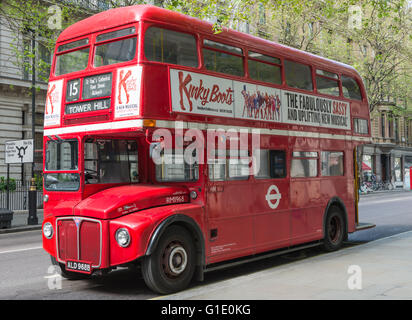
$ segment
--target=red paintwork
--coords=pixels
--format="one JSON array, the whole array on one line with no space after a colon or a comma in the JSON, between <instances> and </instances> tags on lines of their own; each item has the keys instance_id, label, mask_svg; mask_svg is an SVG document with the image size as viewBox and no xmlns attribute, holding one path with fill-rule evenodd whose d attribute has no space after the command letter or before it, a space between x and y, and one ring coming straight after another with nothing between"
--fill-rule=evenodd
<instances>
[{"instance_id":1,"label":"red paintwork","mask_svg":"<svg viewBox=\"0 0 412 320\"><path fill-rule=\"evenodd\" d=\"M174 186L135 185L127 185L106 189L94 194L80 202L74 209L73 213L74 215L91 217L103 219L114 219L129 213L138 211L153 207L167 205L167 198L172 196L183 195L185 202L189 202L188 190L184 187Z\"/></svg>"},{"instance_id":2,"label":"red paintwork","mask_svg":"<svg viewBox=\"0 0 412 320\"><path fill-rule=\"evenodd\" d=\"M321 139L306 137L261 135L261 148L274 148L287 151L287 176L282 179L257 179L252 176L246 181L233 181L211 182L207 176L207 166L199 165L199 180L191 183L160 183L156 181L153 164L149 159L149 146L145 139L150 138L153 129L140 126L112 129L95 129L89 128L71 133L71 126L115 123L113 107L115 97L112 93L112 105L110 109L74 115L65 115L62 107L62 123L46 129L62 128L66 132L58 135L62 138L77 138L81 142L89 135L107 138L132 138L137 140L139 145L139 176L140 184L130 185L109 184L85 185L83 174L84 167L82 142L79 146L79 169L73 171L81 174L81 186L78 192L43 192L49 195L49 201L44 204L45 220L56 226L56 217L78 216L98 219L102 226L102 268L107 268L133 261L143 256L156 227L167 218L177 214L183 214L193 219L204 235L206 260L208 264L323 238L323 225L324 211L330 199L337 196L345 203L348 216L348 232L355 232L353 150L360 142L344 139ZM87 37L92 47L98 34L134 25L138 31L138 53L133 61L97 68L92 66L92 57L86 70L56 77L52 69L50 81L64 79L62 98L65 102L67 81L87 76L113 72L113 93L116 89L117 68L136 65L142 66L142 84L139 115L128 119L150 119L193 122L238 127L253 127L360 137L371 136L357 134L352 131L282 123L276 123L171 112L171 102L169 65L145 60L143 46L143 35L148 26L155 25L194 34L200 44L204 38L223 42L265 54L278 56L282 61L286 58L337 73L354 77L360 85L363 101L348 100L342 96L333 99L350 102L351 116L367 119L370 127L368 103L364 86L356 70L349 66L288 47L235 31L225 29L218 35L213 34L211 24L188 16L151 6L144 5L116 9L101 13L75 24L61 33L56 46ZM340 177L290 178L289 173L292 150L304 151L337 150L345 151L345 175ZM248 76L236 77L207 71L201 60L198 69L172 65L173 68L223 78L324 97L332 98L323 94L290 88L284 82L280 85L273 85L252 80ZM275 212L269 209L265 197L267 190L275 182L282 194L282 200ZM115 232L120 227L129 229L132 237L130 247L120 248L114 239ZM47 240L43 236L43 246L47 252L56 257L56 239ZM167 204L166 198L177 193L184 195L184 204ZM188 193L194 189L198 194L196 201L189 199ZM217 238L210 238L210 232L213 228L218 230ZM201 56L200 46L197 53Z\"/></svg>"}]
</instances>

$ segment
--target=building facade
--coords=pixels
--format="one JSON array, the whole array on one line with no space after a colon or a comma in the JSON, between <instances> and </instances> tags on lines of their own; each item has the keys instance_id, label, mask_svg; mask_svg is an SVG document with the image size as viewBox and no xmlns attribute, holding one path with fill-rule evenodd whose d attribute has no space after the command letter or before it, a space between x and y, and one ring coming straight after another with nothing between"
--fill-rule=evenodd
<instances>
[{"instance_id":1,"label":"building facade","mask_svg":"<svg viewBox=\"0 0 412 320\"><path fill-rule=\"evenodd\" d=\"M397 108L391 104L378 106L371 114L371 124L372 144L363 146L363 159L362 168L364 181L371 181L373 174L378 182L390 182L396 188L411 189L410 172L412 165L412 111L405 109L401 109L394 113Z\"/></svg>"},{"instance_id":2,"label":"building facade","mask_svg":"<svg viewBox=\"0 0 412 320\"><path fill-rule=\"evenodd\" d=\"M34 139L34 164L10 164L10 178L20 181L27 181L31 179L33 169L35 175L40 177L42 173L43 145L43 130L44 108L47 90L47 84L44 79L48 78L48 74L36 75L35 124L35 136L32 138L32 76L18 59L18 50L33 50L30 38L25 38L10 27L7 18L0 15L0 178L7 176L7 166L5 162L5 143L8 141L28 139ZM97 12L109 9L108 1L96 0L64 0L65 4L80 6L83 17L78 17L80 19ZM52 54L37 41L35 47L37 62L41 60L50 64ZM52 5L45 2L45 6Z\"/></svg>"},{"instance_id":3,"label":"building facade","mask_svg":"<svg viewBox=\"0 0 412 320\"><path fill-rule=\"evenodd\" d=\"M0 177L6 177L7 166L5 163L5 142L15 140L32 139L32 101L31 88L32 80L31 76L17 61L15 49L18 44L23 42L21 35L17 35L8 27L8 23L4 17L0 17L0 123ZM35 135L34 140L35 155L34 172L41 175L42 167L42 147L44 107L47 88L47 84L38 77L36 80L37 84L35 112ZM32 164L10 164L10 177L14 179L24 181L31 177ZM38 50L38 58L41 58Z\"/></svg>"}]
</instances>

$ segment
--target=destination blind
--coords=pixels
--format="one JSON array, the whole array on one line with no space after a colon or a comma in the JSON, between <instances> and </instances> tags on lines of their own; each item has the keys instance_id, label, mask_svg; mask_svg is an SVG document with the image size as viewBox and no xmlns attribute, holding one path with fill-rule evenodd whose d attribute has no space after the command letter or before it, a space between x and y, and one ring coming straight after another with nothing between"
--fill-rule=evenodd
<instances>
[{"instance_id":1,"label":"destination blind","mask_svg":"<svg viewBox=\"0 0 412 320\"><path fill-rule=\"evenodd\" d=\"M109 98L107 99L102 99L71 104L66 105L65 110L66 115L75 114L96 111L109 109L111 105L111 99Z\"/></svg>"}]
</instances>

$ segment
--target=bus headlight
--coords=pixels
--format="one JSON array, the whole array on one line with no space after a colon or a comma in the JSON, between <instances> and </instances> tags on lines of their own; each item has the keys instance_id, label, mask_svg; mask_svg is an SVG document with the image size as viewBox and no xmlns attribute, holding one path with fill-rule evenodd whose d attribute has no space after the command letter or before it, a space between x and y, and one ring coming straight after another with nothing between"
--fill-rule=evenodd
<instances>
[{"instance_id":1,"label":"bus headlight","mask_svg":"<svg viewBox=\"0 0 412 320\"><path fill-rule=\"evenodd\" d=\"M53 237L53 233L54 233L53 227L51 223L48 222L44 224L43 228L43 232L44 236L48 239L51 239Z\"/></svg>"},{"instance_id":2,"label":"bus headlight","mask_svg":"<svg viewBox=\"0 0 412 320\"><path fill-rule=\"evenodd\" d=\"M124 248L127 247L130 243L130 239L131 241L130 235L127 229L123 228L121 228L116 231L115 238L117 242L120 246Z\"/></svg>"}]
</instances>

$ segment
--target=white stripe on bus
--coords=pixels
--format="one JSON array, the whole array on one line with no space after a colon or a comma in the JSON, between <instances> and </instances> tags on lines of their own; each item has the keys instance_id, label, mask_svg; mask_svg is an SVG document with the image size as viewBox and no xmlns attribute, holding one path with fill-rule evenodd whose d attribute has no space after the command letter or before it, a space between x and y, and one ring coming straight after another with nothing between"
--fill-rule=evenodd
<instances>
[{"instance_id":1,"label":"white stripe on bus","mask_svg":"<svg viewBox=\"0 0 412 320\"><path fill-rule=\"evenodd\" d=\"M367 137L323 133L304 131L299 131L275 129L258 128L254 127L234 126L188 122L179 122L183 124L183 129L197 129L201 130L216 129L220 129L227 130L231 129L240 130L248 130L248 132L252 132L254 130L264 135L273 135L297 137L303 137L324 139L345 140L352 141L371 142L371 138ZM127 128L139 128L143 127L143 119L136 120L116 121L108 123L103 123L50 129L44 129L44 136L72 133L89 132L93 131L122 129ZM176 121L160 120L156 120L156 128L162 128L175 129Z\"/></svg>"}]
</instances>

